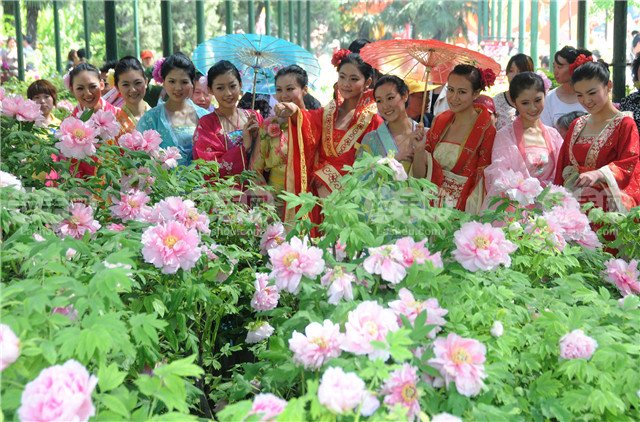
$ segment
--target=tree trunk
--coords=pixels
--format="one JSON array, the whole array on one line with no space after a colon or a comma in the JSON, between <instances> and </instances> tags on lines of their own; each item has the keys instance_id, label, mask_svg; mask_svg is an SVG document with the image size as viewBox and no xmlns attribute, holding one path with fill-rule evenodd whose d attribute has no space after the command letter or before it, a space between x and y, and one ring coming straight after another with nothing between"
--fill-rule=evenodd
<instances>
[{"instance_id":1,"label":"tree trunk","mask_svg":"<svg viewBox=\"0 0 640 422\"><path fill-rule=\"evenodd\" d=\"M33 46L37 39L37 22L39 11L41 7L41 2L31 1L26 2L27 13L26 24L26 33L32 40L32 44Z\"/></svg>"}]
</instances>

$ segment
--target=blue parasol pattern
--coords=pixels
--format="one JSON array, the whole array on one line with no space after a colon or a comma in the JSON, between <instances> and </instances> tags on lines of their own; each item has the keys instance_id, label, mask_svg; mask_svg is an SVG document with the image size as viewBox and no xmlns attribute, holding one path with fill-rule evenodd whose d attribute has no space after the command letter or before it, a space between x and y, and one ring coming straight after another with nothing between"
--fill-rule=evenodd
<instances>
[{"instance_id":1,"label":"blue parasol pattern","mask_svg":"<svg viewBox=\"0 0 640 422\"><path fill-rule=\"evenodd\" d=\"M234 64L241 73L243 86L252 88L252 93L275 94L275 74L282 68L294 64L298 65L307 71L310 87L319 78L321 69L318 62L314 55L298 45L279 38L258 34L230 34L208 40L197 46L192 55L192 59L197 69L202 73L206 75L210 67L220 60L227 60Z\"/></svg>"}]
</instances>

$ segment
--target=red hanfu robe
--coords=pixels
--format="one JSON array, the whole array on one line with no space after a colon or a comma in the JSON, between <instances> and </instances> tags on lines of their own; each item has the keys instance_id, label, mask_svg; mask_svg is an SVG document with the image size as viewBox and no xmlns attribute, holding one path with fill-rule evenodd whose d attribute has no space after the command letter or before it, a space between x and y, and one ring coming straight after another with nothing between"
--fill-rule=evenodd
<instances>
[{"instance_id":1,"label":"red hanfu robe","mask_svg":"<svg viewBox=\"0 0 640 422\"><path fill-rule=\"evenodd\" d=\"M625 212L640 204L640 140L637 127L629 112L619 112L597 136L585 136L581 133L587 123L589 116L582 116L574 121L567 132L560 154L554 184L566 186L581 203L591 202L607 211ZM600 170L605 180L592 187L576 188L574 185L578 175L593 170Z\"/></svg>"},{"instance_id":2,"label":"red hanfu robe","mask_svg":"<svg viewBox=\"0 0 640 422\"><path fill-rule=\"evenodd\" d=\"M476 214L480 212L482 204L486 191L484 184L484 170L491 162L491 156L496 130L492 123L490 114L487 109L480 105L473 105L479 114L473 127L466 139L460 145L447 142L443 139L455 116L454 112L448 110L438 115L427 133L427 138L425 148L427 152L427 178L438 186L438 200L436 205L441 206L445 205L452 206L460 210Z\"/></svg>"}]
</instances>

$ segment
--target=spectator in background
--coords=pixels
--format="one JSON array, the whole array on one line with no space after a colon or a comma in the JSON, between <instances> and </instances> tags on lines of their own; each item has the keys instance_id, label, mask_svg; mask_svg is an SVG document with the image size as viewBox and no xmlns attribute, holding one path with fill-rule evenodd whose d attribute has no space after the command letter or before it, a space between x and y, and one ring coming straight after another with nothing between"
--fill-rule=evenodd
<instances>
[{"instance_id":1,"label":"spectator in background","mask_svg":"<svg viewBox=\"0 0 640 422\"><path fill-rule=\"evenodd\" d=\"M2 63L2 82L6 81L12 77L17 77L18 73L18 62L17 43L15 37L9 37L7 40L7 44L5 49L3 50L1 59Z\"/></svg>"},{"instance_id":2,"label":"spectator in background","mask_svg":"<svg viewBox=\"0 0 640 422\"><path fill-rule=\"evenodd\" d=\"M578 111L572 111L562 116L556 121L555 126L557 130L562 137L564 139L567 132L569 128L575 119L582 116L587 114L586 112Z\"/></svg>"},{"instance_id":3,"label":"spectator in background","mask_svg":"<svg viewBox=\"0 0 640 422\"><path fill-rule=\"evenodd\" d=\"M203 75L198 71L196 75L196 80L192 96L192 101L197 105L210 112L214 111L215 107L213 106L211 101L213 97L209 90L207 82L207 77Z\"/></svg>"},{"instance_id":4,"label":"spectator in background","mask_svg":"<svg viewBox=\"0 0 640 422\"><path fill-rule=\"evenodd\" d=\"M149 81L153 80L152 74L155 61L153 52L150 50L143 50L140 54L140 60L145 71L145 75Z\"/></svg>"},{"instance_id":5,"label":"spectator in background","mask_svg":"<svg viewBox=\"0 0 640 422\"><path fill-rule=\"evenodd\" d=\"M79 62L76 65L80 63L86 63L88 58L88 52L83 48L77 50L77 54Z\"/></svg>"},{"instance_id":6,"label":"spectator in background","mask_svg":"<svg viewBox=\"0 0 640 422\"><path fill-rule=\"evenodd\" d=\"M629 111L633 113L633 117L640 131L640 59L640 54L637 54L632 65L632 77L636 91L631 93L631 94L620 101L620 111Z\"/></svg>"},{"instance_id":7,"label":"spectator in background","mask_svg":"<svg viewBox=\"0 0 640 422\"><path fill-rule=\"evenodd\" d=\"M632 31L632 43L631 41L632 51L634 58L639 52L640 54L640 34L637 30L633 30L635 31Z\"/></svg>"},{"instance_id":8,"label":"spectator in background","mask_svg":"<svg viewBox=\"0 0 640 422\"><path fill-rule=\"evenodd\" d=\"M67 59L66 69L67 71L71 69L80 63L80 61L76 50L75 49L71 49L68 54Z\"/></svg>"},{"instance_id":9,"label":"spectator in background","mask_svg":"<svg viewBox=\"0 0 640 422\"><path fill-rule=\"evenodd\" d=\"M39 105L45 119L46 126L50 126L59 127L61 121L52 114L52 111L57 104L57 91L54 85L50 82L44 79L40 79L33 82L27 89L27 98L34 101Z\"/></svg>"},{"instance_id":10,"label":"spectator in background","mask_svg":"<svg viewBox=\"0 0 640 422\"><path fill-rule=\"evenodd\" d=\"M100 69L100 79L104 82L104 87L102 91L102 96L106 95L111 89L115 88L113 80L113 77L109 77L109 71L116 68L115 67L118 62L119 61L113 60L106 62Z\"/></svg>"}]
</instances>

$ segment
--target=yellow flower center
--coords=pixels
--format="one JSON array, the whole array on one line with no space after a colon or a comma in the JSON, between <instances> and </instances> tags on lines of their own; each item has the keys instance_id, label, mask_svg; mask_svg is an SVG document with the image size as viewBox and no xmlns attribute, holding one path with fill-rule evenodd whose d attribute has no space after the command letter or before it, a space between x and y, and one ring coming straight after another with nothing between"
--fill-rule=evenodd
<instances>
[{"instance_id":1,"label":"yellow flower center","mask_svg":"<svg viewBox=\"0 0 640 422\"><path fill-rule=\"evenodd\" d=\"M364 326L366 332L372 336L372 337L377 338L378 334L378 328L377 324L373 321L367 321Z\"/></svg>"},{"instance_id":2,"label":"yellow flower center","mask_svg":"<svg viewBox=\"0 0 640 422\"><path fill-rule=\"evenodd\" d=\"M413 402L416 398L416 396L417 392L415 387L413 384L407 383L402 388L401 392L401 396L403 400L405 403L409 403Z\"/></svg>"},{"instance_id":3,"label":"yellow flower center","mask_svg":"<svg viewBox=\"0 0 640 422\"><path fill-rule=\"evenodd\" d=\"M169 248L173 248L173 247L177 242L179 240L176 236L170 235L164 239L164 245Z\"/></svg>"},{"instance_id":4,"label":"yellow flower center","mask_svg":"<svg viewBox=\"0 0 640 422\"><path fill-rule=\"evenodd\" d=\"M311 342L317 345L319 348L324 349L327 347L327 342L325 338L321 337L317 337L313 339L312 338Z\"/></svg>"},{"instance_id":5,"label":"yellow flower center","mask_svg":"<svg viewBox=\"0 0 640 422\"><path fill-rule=\"evenodd\" d=\"M452 354L452 359L454 363L458 364L467 363L471 363L471 357L466 350L462 348L457 348Z\"/></svg>"},{"instance_id":6,"label":"yellow flower center","mask_svg":"<svg viewBox=\"0 0 640 422\"><path fill-rule=\"evenodd\" d=\"M483 236L479 236L474 239L474 243L477 248L482 249L486 249L489 245L490 243L488 238Z\"/></svg>"},{"instance_id":7,"label":"yellow flower center","mask_svg":"<svg viewBox=\"0 0 640 422\"><path fill-rule=\"evenodd\" d=\"M138 202L135 200L131 198L127 200L128 205L133 208L139 207L138 206Z\"/></svg>"},{"instance_id":8,"label":"yellow flower center","mask_svg":"<svg viewBox=\"0 0 640 422\"><path fill-rule=\"evenodd\" d=\"M75 137L79 138L83 138L85 134L84 130L80 128L78 128L73 131Z\"/></svg>"},{"instance_id":9,"label":"yellow flower center","mask_svg":"<svg viewBox=\"0 0 640 422\"><path fill-rule=\"evenodd\" d=\"M297 252L290 252L290 253L284 256L283 258L283 262L285 266L290 267L293 262L294 261L298 259L299 255Z\"/></svg>"}]
</instances>

